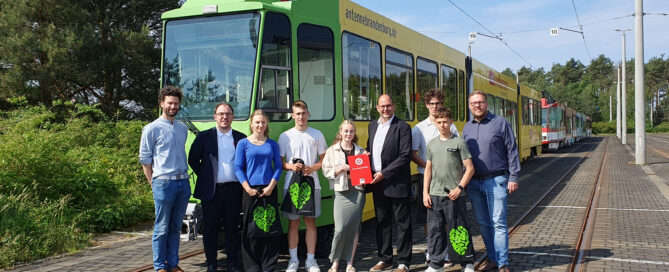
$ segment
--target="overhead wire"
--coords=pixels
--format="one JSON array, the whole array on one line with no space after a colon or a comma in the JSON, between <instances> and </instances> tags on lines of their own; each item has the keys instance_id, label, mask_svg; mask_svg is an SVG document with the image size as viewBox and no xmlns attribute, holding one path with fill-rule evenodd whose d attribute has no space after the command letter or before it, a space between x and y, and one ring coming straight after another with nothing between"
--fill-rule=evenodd
<instances>
[{"instance_id":1,"label":"overhead wire","mask_svg":"<svg viewBox=\"0 0 669 272\"><path fill-rule=\"evenodd\" d=\"M578 15L574 0L571 0L577 20L579 27L580 33L582 37L586 50L590 59L592 59L585 37L584 38L583 26L580 21L580 19Z\"/></svg>"},{"instance_id":2,"label":"overhead wire","mask_svg":"<svg viewBox=\"0 0 669 272\"><path fill-rule=\"evenodd\" d=\"M530 67L531 68L533 68L533 65L523 57L515 50L510 46L508 44L504 38L500 35L497 35L490 30L470 15L464 10L457 5L451 0L448 0L450 3L475 22L484 29L491 35L496 37L498 39L508 48L513 52L521 59L527 63Z\"/></svg>"}]
</instances>

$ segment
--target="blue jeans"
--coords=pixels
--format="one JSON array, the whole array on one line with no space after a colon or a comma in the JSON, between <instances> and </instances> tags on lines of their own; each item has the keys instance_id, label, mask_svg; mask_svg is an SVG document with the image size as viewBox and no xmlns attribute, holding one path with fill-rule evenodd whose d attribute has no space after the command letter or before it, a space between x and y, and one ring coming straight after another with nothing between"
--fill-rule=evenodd
<instances>
[{"instance_id":1,"label":"blue jeans","mask_svg":"<svg viewBox=\"0 0 669 272\"><path fill-rule=\"evenodd\" d=\"M153 179L152 184L152 188L155 207L155 215L154 230L152 238L153 262L155 270L164 269L170 269L178 265L178 260L179 242L182 222L191 193L190 184L187 179L174 180L158 179Z\"/></svg>"},{"instance_id":2,"label":"blue jeans","mask_svg":"<svg viewBox=\"0 0 669 272\"><path fill-rule=\"evenodd\" d=\"M486 252L489 260L496 262L499 266L508 266L508 243L507 208L507 192L508 175L503 175L489 179L481 180L472 178L466 189L480 227L480 231L486 248Z\"/></svg>"}]
</instances>

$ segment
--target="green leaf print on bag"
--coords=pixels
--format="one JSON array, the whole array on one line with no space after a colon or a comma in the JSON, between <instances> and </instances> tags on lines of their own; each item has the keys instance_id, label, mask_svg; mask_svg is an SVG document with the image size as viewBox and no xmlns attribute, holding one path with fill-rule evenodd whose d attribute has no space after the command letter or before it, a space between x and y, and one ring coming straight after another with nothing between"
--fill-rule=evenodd
<instances>
[{"instance_id":1,"label":"green leaf print on bag","mask_svg":"<svg viewBox=\"0 0 669 272\"><path fill-rule=\"evenodd\" d=\"M294 183L290 185L289 189L290 197L291 195L291 200L294 205L298 210L302 208L310 199L311 195L311 186L307 182L303 182L298 185L298 183Z\"/></svg>"},{"instance_id":2,"label":"green leaf print on bag","mask_svg":"<svg viewBox=\"0 0 669 272\"><path fill-rule=\"evenodd\" d=\"M266 207L258 206L254 209L253 214L253 219L255 223L259 228L265 232L269 232L270 228L276 219L276 210L273 206L268 204Z\"/></svg>"},{"instance_id":3,"label":"green leaf print on bag","mask_svg":"<svg viewBox=\"0 0 669 272\"><path fill-rule=\"evenodd\" d=\"M458 227L451 230L449 234L451 245L454 251L460 255L464 255L468 246L470 242L469 237L470 237L467 229L462 226L458 226Z\"/></svg>"}]
</instances>

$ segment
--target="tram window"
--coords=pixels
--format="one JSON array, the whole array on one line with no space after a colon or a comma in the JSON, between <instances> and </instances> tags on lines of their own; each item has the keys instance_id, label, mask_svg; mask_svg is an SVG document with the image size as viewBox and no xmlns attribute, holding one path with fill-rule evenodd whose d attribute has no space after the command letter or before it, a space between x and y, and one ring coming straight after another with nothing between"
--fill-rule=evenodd
<instances>
[{"instance_id":1,"label":"tram window","mask_svg":"<svg viewBox=\"0 0 669 272\"><path fill-rule=\"evenodd\" d=\"M402 120L408 121L413 119L413 59L411 55L391 48L386 48L386 72L385 76L386 84L386 93L391 96L395 104L395 115Z\"/></svg>"},{"instance_id":2,"label":"tram window","mask_svg":"<svg viewBox=\"0 0 669 272\"><path fill-rule=\"evenodd\" d=\"M458 105L464 102L461 99L459 104L458 101L458 96L457 79L456 70L453 68L445 65L441 65L441 88L444 93L445 98L444 105L445 108L449 108L453 114L454 120L457 120L458 116Z\"/></svg>"},{"instance_id":3,"label":"tram window","mask_svg":"<svg viewBox=\"0 0 669 272\"><path fill-rule=\"evenodd\" d=\"M504 115L507 120L511 125L515 137L517 137L517 114L516 115L517 109L517 103L509 101L510 100L504 100Z\"/></svg>"},{"instance_id":4,"label":"tram window","mask_svg":"<svg viewBox=\"0 0 669 272\"><path fill-rule=\"evenodd\" d=\"M298 27L297 33L298 43L299 94L301 99L305 101L308 105L316 105L310 108L310 120L330 120L334 118L335 108L334 83L334 64L333 35L331 30L325 27L306 24L303 24Z\"/></svg>"},{"instance_id":5,"label":"tram window","mask_svg":"<svg viewBox=\"0 0 669 272\"><path fill-rule=\"evenodd\" d=\"M247 119L250 113L252 97L254 72L258 45L258 36L260 25L260 13L244 13L239 14L172 20L167 21L165 28L165 43L163 65L163 84L168 85L178 86L182 89L184 94L181 105L181 113L186 114L194 120L212 121L212 109L220 102L227 102L234 108L235 120Z\"/></svg>"},{"instance_id":6,"label":"tram window","mask_svg":"<svg viewBox=\"0 0 669 272\"><path fill-rule=\"evenodd\" d=\"M465 111L466 107L465 98L466 94L465 79L464 71L460 70L458 72L458 78L459 96L458 101L462 101L459 105L458 115L459 115L458 119L462 121L466 120L465 119Z\"/></svg>"},{"instance_id":7,"label":"tram window","mask_svg":"<svg viewBox=\"0 0 669 272\"><path fill-rule=\"evenodd\" d=\"M289 120L291 111L290 106L292 102L291 79L291 62L290 58L291 40L290 22L288 18L284 15L276 13L267 13L265 17L261 59L261 74L257 102L257 108L262 109L268 114L271 120Z\"/></svg>"},{"instance_id":8,"label":"tram window","mask_svg":"<svg viewBox=\"0 0 669 272\"><path fill-rule=\"evenodd\" d=\"M342 35L342 66L343 72L342 81L343 91L343 109L344 117L348 119L359 120L369 120L378 118L378 113L375 108L376 102L382 91L381 78L381 49L380 44L347 32Z\"/></svg>"},{"instance_id":9,"label":"tram window","mask_svg":"<svg viewBox=\"0 0 669 272\"><path fill-rule=\"evenodd\" d=\"M534 100L534 104L535 112L534 110L535 117L535 121L534 125L542 125L541 120L542 114L541 116L542 112L540 101Z\"/></svg>"},{"instance_id":10,"label":"tram window","mask_svg":"<svg viewBox=\"0 0 669 272\"><path fill-rule=\"evenodd\" d=\"M522 119L522 124L527 125L531 123L530 120L530 115L531 108L529 98L522 96Z\"/></svg>"},{"instance_id":11,"label":"tram window","mask_svg":"<svg viewBox=\"0 0 669 272\"><path fill-rule=\"evenodd\" d=\"M549 115L549 109L547 108L542 108L542 127L543 128L552 127L548 125Z\"/></svg>"},{"instance_id":12,"label":"tram window","mask_svg":"<svg viewBox=\"0 0 669 272\"><path fill-rule=\"evenodd\" d=\"M417 119L422 120L429 116L429 110L425 107L424 94L429 90L438 88L438 69L437 63L430 60L424 59L419 57L416 62L417 66L416 76L417 80L416 101L415 100L416 105Z\"/></svg>"}]
</instances>

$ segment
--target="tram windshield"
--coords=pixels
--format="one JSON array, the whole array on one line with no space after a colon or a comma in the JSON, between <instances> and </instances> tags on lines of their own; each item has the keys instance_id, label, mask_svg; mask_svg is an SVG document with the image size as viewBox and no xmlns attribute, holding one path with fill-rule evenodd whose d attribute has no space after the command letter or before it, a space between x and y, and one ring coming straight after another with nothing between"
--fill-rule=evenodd
<instances>
[{"instance_id":1,"label":"tram windshield","mask_svg":"<svg viewBox=\"0 0 669 272\"><path fill-rule=\"evenodd\" d=\"M254 69L258 44L260 17L259 13L247 13L210 17L168 21L165 26L164 58L163 65L163 85L171 85L180 87L184 93L180 114L184 113L194 120L212 120L214 106L221 102L227 102L233 106L235 119L247 119L250 112L253 84Z\"/></svg>"}]
</instances>

